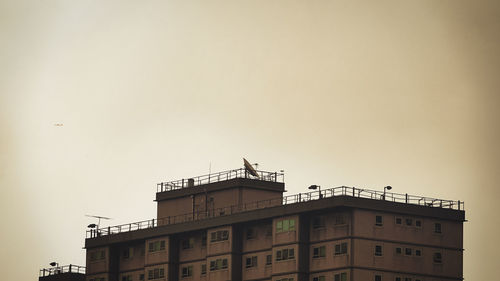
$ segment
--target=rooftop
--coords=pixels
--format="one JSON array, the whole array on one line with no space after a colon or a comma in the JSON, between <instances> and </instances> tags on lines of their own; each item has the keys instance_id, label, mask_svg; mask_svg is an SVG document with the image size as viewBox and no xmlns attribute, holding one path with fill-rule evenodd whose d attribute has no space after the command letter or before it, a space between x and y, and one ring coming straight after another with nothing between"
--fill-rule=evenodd
<instances>
[{"instance_id":1,"label":"rooftop","mask_svg":"<svg viewBox=\"0 0 500 281\"><path fill-rule=\"evenodd\" d=\"M154 219L120 225L88 230L85 238L93 238L157 227L204 220L262 209L287 205L299 204L304 202L317 201L338 197L361 198L376 201L381 201L397 203L404 205L419 206L427 208L433 208L464 211L464 202L451 200L433 198L413 195L356 188L354 187L341 186L321 190L285 196L248 203L241 205L233 205L216 209L208 213L188 213L183 215L173 216L158 219ZM225 175L228 177L223 179L216 177L214 182L232 179L238 175L248 177L245 172L242 169L219 173L219 175ZM182 185L163 185L161 190L166 191L174 189L163 189L166 187L170 188L177 187L176 189L189 187ZM210 182L210 177L203 176L197 178L202 178L207 180L199 182ZM274 181L279 177L267 178ZM283 176L283 174L275 173L277 175Z\"/></svg>"},{"instance_id":2,"label":"rooftop","mask_svg":"<svg viewBox=\"0 0 500 281\"><path fill-rule=\"evenodd\" d=\"M253 179L270 182L275 182L284 183L284 172L273 172L261 171L257 170L258 177L253 176L244 168L239 169L231 170L221 172L213 173L191 178L159 183L157 185L157 192L165 192L198 186L213 183L225 181L238 178Z\"/></svg>"},{"instance_id":3,"label":"rooftop","mask_svg":"<svg viewBox=\"0 0 500 281\"><path fill-rule=\"evenodd\" d=\"M76 265L68 264L70 265L57 266L49 268L45 268L41 269L40 268L39 277L44 277L61 274L67 273L84 274L85 274L85 267Z\"/></svg>"}]
</instances>

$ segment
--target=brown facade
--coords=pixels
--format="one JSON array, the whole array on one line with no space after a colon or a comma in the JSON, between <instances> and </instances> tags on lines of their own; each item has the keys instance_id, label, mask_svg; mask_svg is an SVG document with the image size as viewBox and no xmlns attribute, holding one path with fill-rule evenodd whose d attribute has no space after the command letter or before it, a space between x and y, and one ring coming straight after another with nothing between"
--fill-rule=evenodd
<instances>
[{"instance_id":1,"label":"brown facade","mask_svg":"<svg viewBox=\"0 0 500 281\"><path fill-rule=\"evenodd\" d=\"M245 280L294 281L298 280L325 281L371 280L380 281L409 281L462 280L462 249L464 212L460 210L396 203L383 200L359 198L345 194L330 197L322 196L315 200L307 200L288 205L277 204L272 199L257 208L248 208L247 204L281 197L285 184L248 179L236 179L208 185L157 193L158 219L187 214L196 216L207 211L204 199L210 198L214 205L210 210L215 211L228 206L245 210L198 218L174 224L160 224L152 228L95 237L86 240L87 256L87 281L178 280L192 281L199 280Z\"/></svg>"}]
</instances>

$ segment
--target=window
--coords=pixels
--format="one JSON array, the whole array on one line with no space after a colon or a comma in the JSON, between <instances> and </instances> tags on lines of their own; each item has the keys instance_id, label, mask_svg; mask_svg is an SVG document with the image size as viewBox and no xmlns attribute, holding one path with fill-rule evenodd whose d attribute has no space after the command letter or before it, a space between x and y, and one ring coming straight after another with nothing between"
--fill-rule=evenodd
<instances>
[{"instance_id":1,"label":"window","mask_svg":"<svg viewBox=\"0 0 500 281\"><path fill-rule=\"evenodd\" d=\"M405 281L411 281L413 279L408 277L407 277L406 276Z\"/></svg>"},{"instance_id":2,"label":"window","mask_svg":"<svg viewBox=\"0 0 500 281\"><path fill-rule=\"evenodd\" d=\"M326 248L325 246L321 246L319 247L314 247L313 250L313 258L316 258L325 257L326 253Z\"/></svg>"},{"instance_id":3,"label":"window","mask_svg":"<svg viewBox=\"0 0 500 281\"><path fill-rule=\"evenodd\" d=\"M253 228L249 228L248 230L247 228L246 234L246 238L247 240L256 238L256 235Z\"/></svg>"},{"instance_id":4,"label":"window","mask_svg":"<svg viewBox=\"0 0 500 281\"><path fill-rule=\"evenodd\" d=\"M182 249L189 249L194 248L194 238L188 238L190 239L186 239L182 241Z\"/></svg>"},{"instance_id":5,"label":"window","mask_svg":"<svg viewBox=\"0 0 500 281\"><path fill-rule=\"evenodd\" d=\"M325 226L325 222L324 217L320 216L318 216L313 218L313 229L324 228Z\"/></svg>"},{"instance_id":6,"label":"window","mask_svg":"<svg viewBox=\"0 0 500 281\"><path fill-rule=\"evenodd\" d=\"M139 280L142 281L144 281L145 275L144 274L140 274L139 276Z\"/></svg>"},{"instance_id":7,"label":"window","mask_svg":"<svg viewBox=\"0 0 500 281\"><path fill-rule=\"evenodd\" d=\"M413 219L409 218L406 218L405 220L405 224L408 226L412 226L413 224Z\"/></svg>"},{"instance_id":8,"label":"window","mask_svg":"<svg viewBox=\"0 0 500 281\"><path fill-rule=\"evenodd\" d=\"M290 249L286 249L278 250L276 253L276 261L287 260L294 259L294 249L292 248Z\"/></svg>"},{"instance_id":9,"label":"window","mask_svg":"<svg viewBox=\"0 0 500 281\"><path fill-rule=\"evenodd\" d=\"M185 277L191 277L193 274L193 266L189 266L185 267L182 267L182 275L183 279Z\"/></svg>"},{"instance_id":10,"label":"window","mask_svg":"<svg viewBox=\"0 0 500 281\"><path fill-rule=\"evenodd\" d=\"M203 232L202 237L202 247L205 247L207 244L207 233L205 232Z\"/></svg>"},{"instance_id":11,"label":"window","mask_svg":"<svg viewBox=\"0 0 500 281\"><path fill-rule=\"evenodd\" d=\"M216 242L228 240L229 235L229 231L227 230L223 230L221 231L212 232L211 235L211 242Z\"/></svg>"},{"instance_id":12,"label":"window","mask_svg":"<svg viewBox=\"0 0 500 281\"><path fill-rule=\"evenodd\" d=\"M122 276L122 281L132 281L132 276L130 275L124 275L126 276Z\"/></svg>"},{"instance_id":13,"label":"window","mask_svg":"<svg viewBox=\"0 0 500 281\"><path fill-rule=\"evenodd\" d=\"M382 281L382 276L380 275L375 275L374 280L377 281Z\"/></svg>"},{"instance_id":14,"label":"window","mask_svg":"<svg viewBox=\"0 0 500 281\"><path fill-rule=\"evenodd\" d=\"M410 248L405 248L405 255L410 256L412 255L412 249Z\"/></svg>"},{"instance_id":15,"label":"window","mask_svg":"<svg viewBox=\"0 0 500 281\"><path fill-rule=\"evenodd\" d=\"M218 270L223 269L227 269L228 265L228 260L226 259L218 259L210 261L210 271Z\"/></svg>"},{"instance_id":16,"label":"window","mask_svg":"<svg viewBox=\"0 0 500 281\"><path fill-rule=\"evenodd\" d=\"M201 275L205 275L207 270L207 268L206 264L202 264L201 267Z\"/></svg>"},{"instance_id":17,"label":"window","mask_svg":"<svg viewBox=\"0 0 500 281\"><path fill-rule=\"evenodd\" d=\"M415 220L415 226L420 228L422 225L422 224L421 220Z\"/></svg>"},{"instance_id":18,"label":"window","mask_svg":"<svg viewBox=\"0 0 500 281\"><path fill-rule=\"evenodd\" d=\"M434 226L434 233L440 233L438 234L442 233L441 223L435 223Z\"/></svg>"},{"instance_id":19,"label":"window","mask_svg":"<svg viewBox=\"0 0 500 281\"><path fill-rule=\"evenodd\" d=\"M338 255L347 254L347 242L344 242L340 244L336 244L335 247L335 255Z\"/></svg>"},{"instance_id":20,"label":"window","mask_svg":"<svg viewBox=\"0 0 500 281\"><path fill-rule=\"evenodd\" d=\"M395 281L401 281L401 277L395 277Z\"/></svg>"},{"instance_id":21,"label":"window","mask_svg":"<svg viewBox=\"0 0 500 281\"><path fill-rule=\"evenodd\" d=\"M266 227L266 235L267 237L272 236L272 224L270 227Z\"/></svg>"},{"instance_id":22,"label":"window","mask_svg":"<svg viewBox=\"0 0 500 281\"><path fill-rule=\"evenodd\" d=\"M418 249L416 250L415 251L415 255L417 256L421 256L421 251L422 250Z\"/></svg>"},{"instance_id":23,"label":"window","mask_svg":"<svg viewBox=\"0 0 500 281\"><path fill-rule=\"evenodd\" d=\"M400 247L396 247L395 250L396 255L401 255L402 253L402 248Z\"/></svg>"},{"instance_id":24,"label":"window","mask_svg":"<svg viewBox=\"0 0 500 281\"><path fill-rule=\"evenodd\" d=\"M347 273L345 272L343 272L339 274L335 274L334 279L334 281L347 281Z\"/></svg>"},{"instance_id":25,"label":"window","mask_svg":"<svg viewBox=\"0 0 500 281\"><path fill-rule=\"evenodd\" d=\"M295 231L295 220L293 219L285 219L287 220L282 220L277 222L276 225L276 232L280 233L281 232Z\"/></svg>"},{"instance_id":26,"label":"window","mask_svg":"<svg viewBox=\"0 0 500 281\"><path fill-rule=\"evenodd\" d=\"M402 224L402 218L400 217L396 217L395 222L395 224L400 225Z\"/></svg>"},{"instance_id":27,"label":"window","mask_svg":"<svg viewBox=\"0 0 500 281\"><path fill-rule=\"evenodd\" d=\"M375 217L375 225L378 226L382 226L383 224L383 220L382 216L378 215Z\"/></svg>"},{"instance_id":28,"label":"window","mask_svg":"<svg viewBox=\"0 0 500 281\"><path fill-rule=\"evenodd\" d=\"M123 260L124 259L128 259L133 257L133 247L129 247L125 249L124 249L122 253Z\"/></svg>"},{"instance_id":29,"label":"window","mask_svg":"<svg viewBox=\"0 0 500 281\"><path fill-rule=\"evenodd\" d=\"M275 281L294 281L294 278L283 278L282 279L278 279Z\"/></svg>"},{"instance_id":30,"label":"window","mask_svg":"<svg viewBox=\"0 0 500 281\"><path fill-rule=\"evenodd\" d=\"M161 251L165 250L165 242L166 241L163 240L159 241L149 242L149 246L148 251L151 252Z\"/></svg>"},{"instance_id":31,"label":"window","mask_svg":"<svg viewBox=\"0 0 500 281\"><path fill-rule=\"evenodd\" d=\"M317 277L313 277L313 281L325 281L325 276L319 276Z\"/></svg>"},{"instance_id":32,"label":"window","mask_svg":"<svg viewBox=\"0 0 500 281\"><path fill-rule=\"evenodd\" d=\"M375 251L374 255L377 256L382 256L382 246L380 245L376 245L375 247Z\"/></svg>"},{"instance_id":33,"label":"window","mask_svg":"<svg viewBox=\"0 0 500 281\"><path fill-rule=\"evenodd\" d=\"M266 265L271 265L272 263L272 255L267 255L266 258Z\"/></svg>"},{"instance_id":34,"label":"window","mask_svg":"<svg viewBox=\"0 0 500 281\"><path fill-rule=\"evenodd\" d=\"M433 262L436 263L442 263L442 254L439 252L435 252L433 256Z\"/></svg>"},{"instance_id":35,"label":"window","mask_svg":"<svg viewBox=\"0 0 500 281\"><path fill-rule=\"evenodd\" d=\"M154 269L148 270L148 280L164 278L164 268L156 268Z\"/></svg>"},{"instance_id":36,"label":"window","mask_svg":"<svg viewBox=\"0 0 500 281\"><path fill-rule=\"evenodd\" d=\"M91 252L90 255L90 261L96 261L105 259L105 250L98 250L100 251Z\"/></svg>"},{"instance_id":37,"label":"window","mask_svg":"<svg viewBox=\"0 0 500 281\"><path fill-rule=\"evenodd\" d=\"M346 224L345 217L342 215L337 215L335 218L335 225L342 225Z\"/></svg>"},{"instance_id":38,"label":"window","mask_svg":"<svg viewBox=\"0 0 500 281\"><path fill-rule=\"evenodd\" d=\"M253 256L251 257L247 257L246 260L246 268L255 267L257 266L257 256Z\"/></svg>"}]
</instances>

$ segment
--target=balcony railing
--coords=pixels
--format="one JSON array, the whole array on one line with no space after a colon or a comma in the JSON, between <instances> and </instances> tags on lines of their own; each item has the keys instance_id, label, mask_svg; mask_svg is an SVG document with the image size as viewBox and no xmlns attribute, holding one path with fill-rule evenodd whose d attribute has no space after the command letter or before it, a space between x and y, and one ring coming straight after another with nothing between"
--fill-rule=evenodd
<instances>
[{"instance_id":1,"label":"balcony railing","mask_svg":"<svg viewBox=\"0 0 500 281\"><path fill-rule=\"evenodd\" d=\"M259 176L257 177L250 175L246 169L242 168L238 169L209 174L191 178L167 182L162 182L157 184L157 192L162 192L181 189L212 183L238 178L245 178L256 179L264 181L273 182L284 182L284 173L260 171L256 171Z\"/></svg>"},{"instance_id":2,"label":"balcony railing","mask_svg":"<svg viewBox=\"0 0 500 281\"><path fill-rule=\"evenodd\" d=\"M40 269L39 276L39 277L43 277L53 275L65 273L74 273L85 274L85 267L76 265L68 264L70 265L59 266L48 268Z\"/></svg>"},{"instance_id":3,"label":"balcony railing","mask_svg":"<svg viewBox=\"0 0 500 281\"><path fill-rule=\"evenodd\" d=\"M458 201L440 199L404 194L363 189L352 187L341 186L333 188L310 192L263 200L237 205L233 205L221 208L200 211L198 212L166 217L158 219L153 219L121 225L89 230L87 231L86 238L96 238L94 237L109 235L161 226L202 220L260 209L284 205L294 204L304 202L340 196L345 196L378 200L430 207L451 209L458 210L464 210L464 202Z\"/></svg>"}]
</instances>

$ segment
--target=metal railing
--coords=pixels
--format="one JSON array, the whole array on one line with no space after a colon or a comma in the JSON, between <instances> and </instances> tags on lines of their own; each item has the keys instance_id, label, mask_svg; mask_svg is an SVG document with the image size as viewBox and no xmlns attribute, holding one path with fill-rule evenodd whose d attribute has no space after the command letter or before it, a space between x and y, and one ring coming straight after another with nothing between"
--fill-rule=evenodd
<instances>
[{"instance_id":1,"label":"metal railing","mask_svg":"<svg viewBox=\"0 0 500 281\"><path fill-rule=\"evenodd\" d=\"M65 273L74 273L85 274L85 267L76 265L69 264L69 265L50 267L52 268L46 268L40 269L39 276L39 277L43 277L53 275Z\"/></svg>"},{"instance_id":2,"label":"metal railing","mask_svg":"<svg viewBox=\"0 0 500 281\"><path fill-rule=\"evenodd\" d=\"M459 201L439 199L412 195L363 189L352 187L343 186L333 188L297 194L247 203L202 211L167 217L102 228L89 230L87 231L86 238L96 238L94 237L109 235L161 226L202 220L260 209L284 205L287 205L333 197L344 196L386 201L430 207L443 208L458 210L464 210L464 202Z\"/></svg>"},{"instance_id":3,"label":"metal railing","mask_svg":"<svg viewBox=\"0 0 500 281\"><path fill-rule=\"evenodd\" d=\"M250 175L245 168L238 169L209 174L191 178L167 182L162 182L157 184L157 192L162 192L181 189L212 183L238 178L247 178L256 179L264 181L275 182L284 182L284 173L279 172L256 171L259 176L257 177Z\"/></svg>"}]
</instances>

